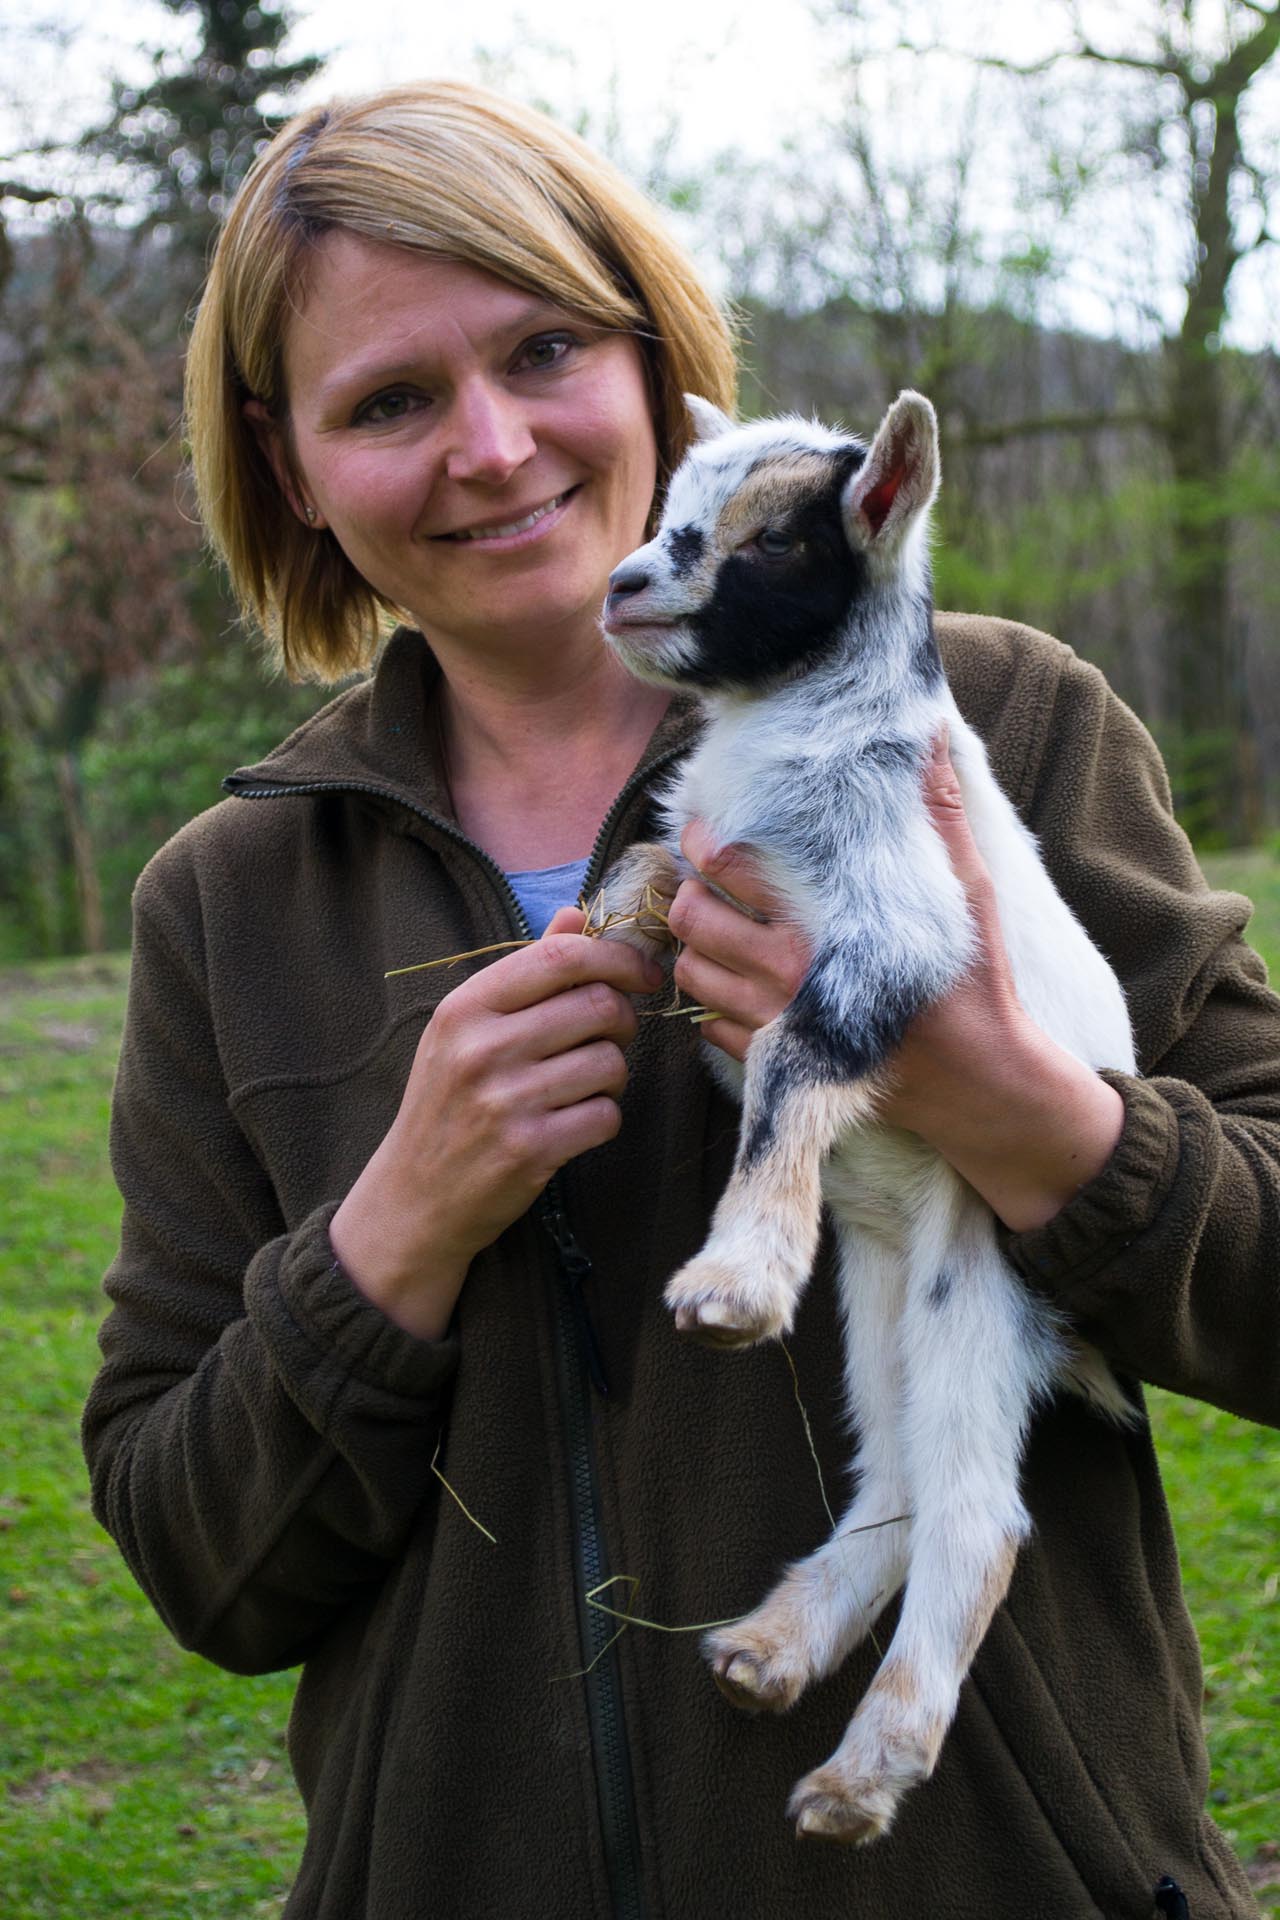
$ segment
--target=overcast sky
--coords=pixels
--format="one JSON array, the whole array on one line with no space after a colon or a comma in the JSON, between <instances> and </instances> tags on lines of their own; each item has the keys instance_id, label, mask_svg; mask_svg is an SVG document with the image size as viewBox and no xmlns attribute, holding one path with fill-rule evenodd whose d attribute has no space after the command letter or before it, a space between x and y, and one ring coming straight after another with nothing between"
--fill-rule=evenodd
<instances>
[{"instance_id":1,"label":"overcast sky","mask_svg":"<svg viewBox=\"0 0 1280 1920\"><path fill-rule=\"evenodd\" d=\"M289 52L327 56L327 69L312 93L357 91L428 73L476 77L479 55L518 61L523 75L590 100L616 84L620 110L641 140L647 127L660 128L673 109L684 124L692 151L710 151L735 141L762 153L811 118L826 101L822 36L804 0L647 0L635 7L595 0L558 0L554 7L530 6L527 0L485 0L482 6L395 0L299 0ZM175 43L181 29L153 0L0 0L0 28L46 19L74 33L71 47L45 56L48 84L25 92L47 125L57 111L73 122L91 116L113 70L147 75L146 48Z\"/></svg>"}]
</instances>

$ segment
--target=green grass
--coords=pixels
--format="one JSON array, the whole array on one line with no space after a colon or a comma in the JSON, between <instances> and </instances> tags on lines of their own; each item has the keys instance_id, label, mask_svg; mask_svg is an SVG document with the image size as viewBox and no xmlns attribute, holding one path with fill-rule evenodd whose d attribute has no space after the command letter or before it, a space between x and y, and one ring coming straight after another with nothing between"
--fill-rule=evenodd
<instances>
[{"instance_id":1,"label":"green grass","mask_svg":"<svg viewBox=\"0 0 1280 1920\"><path fill-rule=\"evenodd\" d=\"M0 1907L15 1920L95 1920L111 1914L153 1920L237 1920L280 1913L300 1848L303 1822L281 1743L293 1679L246 1680L223 1673L170 1643L91 1514L77 1435L79 1409L95 1367L101 1273L113 1249L119 1210L105 1155L108 1098L121 1018L126 961L114 958L0 974L0 1552L0 1781Z\"/></svg>"},{"instance_id":2,"label":"green grass","mask_svg":"<svg viewBox=\"0 0 1280 1920\"><path fill-rule=\"evenodd\" d=\"M1253 901L1254 913L1245 935L1267 961L1273 986L1280 992L1280 846L1274 850L1254 849L1240 852L1205 854L1200 857L1200 863L1211 885L1217 888L1242 893Z\"/></svg>"},{"instance_id":3,"label":"green grass","mask_svg":"<svg viewBox=\"0 0 1280 1920\"><path fill-rule=\"evenodd\" d=\"M11 1919L250 1920L280 1912L302 1841L302 1818L282 1745L292 1676L254 1680L227 1675L172 1646L91 1515L77 1436L78 1413L95 1366L100 1277L114 1246L119 1209L106 1162L107 1107L128 963L115 957L0 972L0 1678L0 1904ZM1268 1920L1280 1920L1280 1560L1280 1437L1199 1405L1153 1393L1152 1409L1178 1532L1187 1591L1205 1651L1213 1813L1250 1867ZM1262 855L1219 856L1204 862L1214 884L1250 892L1260 908L1251 935L1280 977L1280 862Z\"/></svg>"}]
</instances>

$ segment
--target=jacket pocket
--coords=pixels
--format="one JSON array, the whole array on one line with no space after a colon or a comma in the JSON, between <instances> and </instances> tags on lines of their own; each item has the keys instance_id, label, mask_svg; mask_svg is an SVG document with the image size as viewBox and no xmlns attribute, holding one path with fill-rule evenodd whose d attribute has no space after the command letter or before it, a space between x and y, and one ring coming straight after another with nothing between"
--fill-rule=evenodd
<instances>
[{"instance_id":1,"label":"jacket pocket","mask_svg":"<svg viewBox=\"0 0 1280 1920\"><path fill-rule=\"evenodd\" d=\"M1156 1887L1161 1871L1138 1857L1070 1731L1024 1637L1007 1606L997 1612L970 1680L1001 1742L1040 1809L1048 1833L1104 1920L1153 1920Z\"/></svg>"}]
</instances>

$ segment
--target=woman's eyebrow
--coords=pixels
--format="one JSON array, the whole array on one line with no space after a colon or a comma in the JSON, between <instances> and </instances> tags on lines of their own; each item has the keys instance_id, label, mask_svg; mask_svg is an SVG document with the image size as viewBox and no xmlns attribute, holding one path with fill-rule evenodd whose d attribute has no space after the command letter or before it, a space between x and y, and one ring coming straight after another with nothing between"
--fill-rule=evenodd
<instances>
[{"instance_id":1,"label":"woman's eyebrow","mask_svg":"<svg viewBox=\"0 0 1280 1920\"><path fill-rule=\"evenodd\" d=\"M372 355L365 360L356 357L341 364L318 382L314 390L318 403L323 407L349 395L354 390L371 392L421 373L424 356L415 352L412 344L406 344L390 358ZM492 325L485 343L492 347L512 348L531 332L549 327L574 325L580 327L591 325L551 302L534 296Z\"/></svg>"}]
</instances>

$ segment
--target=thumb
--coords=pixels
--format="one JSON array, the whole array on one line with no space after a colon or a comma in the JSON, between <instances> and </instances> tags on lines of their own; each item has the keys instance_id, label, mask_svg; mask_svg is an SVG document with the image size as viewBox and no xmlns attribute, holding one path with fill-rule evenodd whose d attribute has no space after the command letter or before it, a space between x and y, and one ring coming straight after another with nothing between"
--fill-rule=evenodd
<instances>
[{"instance_id":1,"label":"thumb","mask_svg":"<svg viewBox=\"0 0 1280 1920\"><path fill-rule=\"evenodd\" d=\"M931 756L924 769L922 790L931 823L944 842L954 870L968 891L989 881L989 875L973 837L965 810L961 789L949 752L949 729L944 722L934 737Z\"/></svg>"},{"instance_id":2,"label":"thumb","mask_svg":"<svg viewBox=\"0 0 1280 1920\"><path fill-rule=\"evenodd\" d=\"M574 934L581 933L586 924L587 914L578 906L567 906L557 909L541 937L545 938L551 934L569 933Z\"/></svg>"}]
</instances>

